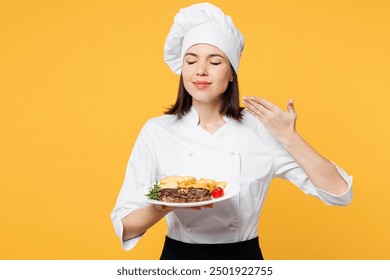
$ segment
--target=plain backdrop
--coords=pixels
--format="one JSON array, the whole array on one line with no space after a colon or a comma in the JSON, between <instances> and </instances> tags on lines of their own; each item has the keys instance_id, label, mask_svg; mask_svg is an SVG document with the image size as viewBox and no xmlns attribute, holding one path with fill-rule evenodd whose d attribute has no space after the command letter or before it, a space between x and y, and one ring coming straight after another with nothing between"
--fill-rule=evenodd
<instances>
[{"instance_id":1,"label":"plain backdrop","mask_svg":"<svg viewBox=\"0 0 390 280\"><path fill-rule=\"evenodd\" d=\"M137 135L148 118L160 115L176 98L178 79L163 62L163 44L178 9L197 2L180 0L146 1L105 0L33 1L1 1L0 21L0 259L158 259L166 232L164 220L148 231L131 252L123 251L111 225L110 214L123 181L127 162ZM307 196L289 182L273 180L260 220L259 233L262 250L266 259L390 259L390 188L389 184L390 56L390 2L385 0L312 0L238 1L216 0L211 2L229 14L247 39L238 75L241 95L256 95L266 98L284 109L289 98L294 98L298 117L297 129L305 139L323 155L336 163L354 177L354 196L352 204L346 207L330 207L312 197Z\"/></svg>"}]
</instances>

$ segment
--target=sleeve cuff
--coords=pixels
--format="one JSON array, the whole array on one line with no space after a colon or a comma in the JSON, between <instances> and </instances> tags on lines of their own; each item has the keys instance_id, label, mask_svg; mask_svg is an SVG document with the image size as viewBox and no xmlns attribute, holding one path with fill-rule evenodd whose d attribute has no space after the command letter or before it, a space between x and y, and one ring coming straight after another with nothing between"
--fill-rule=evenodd
<instances>
[{"instance_id":1,"label":"sleeve cuff","mask_svg":"<svg viewBox=\"0 0 390 280\"><path fill-rule=\"evenodd\" d=\"M125 241L123 239L123 226L122 219L128 215L134 210L128 210L118 214L116 218L115 231L121 242L122 248L127 251L128 251L134 248L143 235L143 234L140 235Z\"/></svg>"},{"instance_id":2,"label":"sleeve cuff","mask_svg":"<svg viewBox=\"0 0 390 280\"><path fill-rule=\"evenodd\" d=\"M336 167L338 171L341 176L346 182L348 186L348 188L346 192L342 194L338 195L336 195L318 188L316 187L318 194L323 200L326 204L331 205L345 206L349 204L352 200L353 193L352 186L353 177L349 175L343 170L334 163L332 162Z\"/></svg>"},{"instance_id":3,"label":"sleeve cuff","mask_svg":"<svg viewBox=\"0 0 390 280\"><path fill-rule=\"evenodd\" d=\"M144 234L140 235L131 239L124 241L121 239L122 241L122 248L127 251L129 251L135 247L135 246L141 238L143 235Z\"/></svg>"}]
</instances>

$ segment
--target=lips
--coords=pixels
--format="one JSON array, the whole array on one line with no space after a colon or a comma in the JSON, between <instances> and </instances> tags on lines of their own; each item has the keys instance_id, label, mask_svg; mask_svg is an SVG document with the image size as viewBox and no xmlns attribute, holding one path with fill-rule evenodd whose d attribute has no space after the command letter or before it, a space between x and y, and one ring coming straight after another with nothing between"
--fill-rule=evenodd
<instances>
[{"instance_id":1,"label":"lips","mask_svg":"<svg viewBox=\"0 0 390 280\"><path fill-rule=\"evenodd\" d=\"M211 82L203 81L196 81L192 83L194 84L194 86L198 88L206 88L210 86L211 84Z\"/></svg>"}]
</instances>

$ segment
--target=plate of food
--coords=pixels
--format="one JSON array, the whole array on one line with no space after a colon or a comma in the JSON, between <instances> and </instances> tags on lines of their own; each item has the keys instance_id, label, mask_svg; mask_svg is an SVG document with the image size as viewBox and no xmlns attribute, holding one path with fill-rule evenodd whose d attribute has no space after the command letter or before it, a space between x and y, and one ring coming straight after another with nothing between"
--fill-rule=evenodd
<instances>
[{"instance_id":1,"label":"plate of food","mask_svg":"<svg viewBox=\"0 0 390 280\"><path fill-rule=\"evenodd\" d=\"M144 193L146 201L149 203L174 207L190 207L201 206L218 202L228 199L239 193L239 187L227 184L227 182L204 178L198 179L191 176L170 176L162 179L151 186L148 186Z\"/></svg>"}]
</instances>

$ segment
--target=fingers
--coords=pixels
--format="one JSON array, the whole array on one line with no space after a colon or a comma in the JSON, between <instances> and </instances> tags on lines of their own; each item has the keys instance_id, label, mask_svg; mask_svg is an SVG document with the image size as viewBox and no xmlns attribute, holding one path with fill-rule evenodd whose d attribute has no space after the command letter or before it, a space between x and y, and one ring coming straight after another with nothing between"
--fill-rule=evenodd
<instances>
[{"instance_id":1,"label":"fingers","mask_svg":"<svg viewBox=\"0 0 390 280\"><path fill-rule=\"evenodd\" d=\"M243 98L243 102L246 107L253 113L258 114L263 114L263 115L268 113L268 111L275 113L282 111L282 109L275 105L271 102L265 99L256 96L248 97L244 96ZM287 111L291 113L296 113L294 106L294 99L290 99L288 102L287 107Z\"/></svg>"},{"instance_id":2,"label":"fingers","mask_svg":"<svg viewBox=\"0 0 390 280\"><path fill-rule=\"evenodd\" d=\"M258 97L254 96L256 97L253 97L253 100L259 104L260 104L264 107L271 111L275 112L276 111L281 109L279 107L275 105L271 102L265 99Z\"/></svg>"},{"instance_id":3,"label":"fingers","mask_svg":"<svg viewBox=\"0 0 390 280\"><path fill-rule=\"evenodd\" d=\"M294 99L290 99L287 105L287 110L288 112L293 113L295 112L294 103Z\"/></svg>"},{"instance_id":4,"label":"fingers","mask_svg":"<svg viewBox=\"0 0 390 280\"><path fill-rule=\"evenodd\" d=\"M262 106L262 107L274 112L275 112L281 109L280 108L269 101L265 99L255 96L248 97L244 96L243 99L243 101L248 103L248 102L255 106L258 104Z\"/></svg>"},{"instance_id":5,"label":"fingers","mask_svg":"<svg viewBox=\"0 0 390 280\"><path fill-rule=\"evenodd\" d=\"M157 210L162 211L169 211L174 210L172 209L174 208L170 207L164 205L154 204L154 206Z\"/></svg>"},{"instance_id":6,"label":"fingers","mask_svg":"<svg viewBox=\"0 0 390 280\"><path fill-rule=\"evenodd\" d=\"M254 97L243 97L243 103L251 114L257 117L262 118L268 109L266 108L261 104L257 102L252 98Z\"/></svg>"},{"instance_id":7,"label":"fingers","mask_svg":"<svg viewBox=\"0 0 390 280\"><path fill-rule=\"evenodd\" d=\"M159 210L162 211L170 211L175 209L182 209L184 208L171 207L165 206L167 205L154 204L154 207ZM213 208L214 204L215 203L210 203L210 204L199 206L189 207L184 209L201 210L203 209L201 208Z\"/></svg>"},{"instance_id":8,"label":"fingers","mask_svg":"<svg viewBox=\"0 0 390 280\"><path fill-rule=\"evenodd\" d=\"M200 206L192 207L191 207L187 209L201 210L203 208L213 208L214 204L212 203L210 204Z\"/></svg>"},{"instance_id":9,"label":"fingers","mask_svg":"<svg viewBox=\"0 0 390 280\"><path fill-rule=\"evenodd\" d=\"M211 204L204 205L203 208L213 208L214 204L215 203L211 203Z\"/></svg>"},{"instance_id":10,"label":"fingers","mask_svg":"<svg viewBox=\"0 0 390 280\"><path fill-rule=\"evenodd\" d=\"M160 210L160 211L163 210L163 206L162 205L154 204L155 209Z\"/></svg>"}]
</instances>

